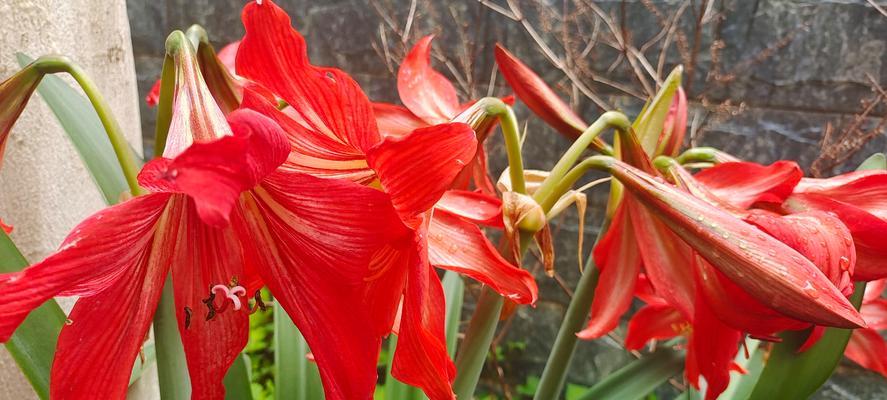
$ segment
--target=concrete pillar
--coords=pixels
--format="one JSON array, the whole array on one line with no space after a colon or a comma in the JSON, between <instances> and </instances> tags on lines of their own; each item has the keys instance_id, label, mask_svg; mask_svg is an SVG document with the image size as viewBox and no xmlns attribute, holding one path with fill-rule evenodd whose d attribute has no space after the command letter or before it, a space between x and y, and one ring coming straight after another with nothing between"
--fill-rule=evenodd
<instances>
[{"instance_id":1,"label":"concrete pillar","mask_svg":"<svg viewBox=\"0 0 887 400\"><path fill-rule=\"evenodd\" d=\"M34 58L43 54L54 53L68 56L84 68L105 96L128 139L138 151L142 150L137 90L125 0L0 0L0 77L6 78L19 69L13 54L20 51ZM3 166L0 170L0 218L15 227L12 238L31 262L39 261L56 248L72 227L85 217L105 206L103 200L70 142L47 106L38 98L33 98L12 131ZM0 400L36 399L35 395L5 349L0 347ZM155 385L145 383L142 389L131 393L130 398L152 399Z\"/></svg>"}]
</instances>

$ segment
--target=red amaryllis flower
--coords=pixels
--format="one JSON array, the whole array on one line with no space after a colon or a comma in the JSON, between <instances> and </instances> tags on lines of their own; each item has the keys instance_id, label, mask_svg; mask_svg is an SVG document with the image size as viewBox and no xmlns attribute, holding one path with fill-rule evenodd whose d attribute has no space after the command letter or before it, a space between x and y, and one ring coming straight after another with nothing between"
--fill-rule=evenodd
<instances>
[{"instance_id":1,"label":"red amaryllis flower","mask_svg":"<svg viewBox=\"0 0 887 400\"><path fill-rule=\"evenodd\" d=\"M399 136L407 134L416 129L452 121L474 102L460 103L455 87L444 75L433 69L430 62L433 34L420 39L403 60L398 70L397 83L398 94L404 106L385 103L372 103L381 136ZM482 145L495 125L491 125L486 129L476 131L478 142L476 154L472 156L467 166L456 178L453 187L459 189L468 189L473 181L475 187L488 194L496 194L491 180L487 174L487 155ZM510 104L511 99L502 99Z\"/></svg>"},{"instance_id":2,"label":"red amaryllis flower","mask_svg":"<svg viewBox=\"0 0 887 400\"><path fill-rule=\"evenodd\" d=\"M698 376L705 376L708 383L708 398L715 398L729 384L729 371L743 332L765 337L784 329L803 329L820 320L814 314L831 314L839 306L850 319L840 322L841 316L829 323L861 323L845 297L853 291L849 281L855 254L846 228L835 218L823 213L800 214L786 217L759 212L746 216L746 224L704 201L680 192L626 165L621 165L613 172L637 198L627 200L657 212L648 216L679 236L667 242L638 228L637 234L645 269L650 273L656 271L675 271L676 266L692 273L690 283L680 278L665 286L649 279L659 299L650 300L651 296L638 295L649 304L636 314L629 325L626 347L637 348L650 339L671 337L680 334L688 335L687 377L698 387ZM815 304L822 293L830 293L829 304ZM675 210L667 211L653 203L673 203ZM793 288L764 289L770 283ZM797 252L778 257L787 247ZM638 227L658 225L649 221L645 224L634 223ZM772 295L753 295L756 289ZM810 308L798 312L787 308ZM637 189L655 184L657 188ZM710 193L707 200L716 200ZM715 213L701 212L704 208Z\"/></svg>"},{"instance_id":3,"label":"red amaryllis flower","mask_svg":"<svg viewBox=\"0 0 887 400\"><path fill-rule=\"evenodd\" d=\"M237 72L270 90L290 106L281 111L262 97L246 94L243 104L273 118L287 131L292 151L282 170L307 172L322 177L340 177L381 189L390 196L390 201L409 231L398 243L393 243L376 253L369 273L363 278L366 288L364 300L372 309L372 323L363 328L380 337L391 332L398 306L402 303L398 343L393 362L393 375L402 381L421 388L433 399L453 399L451 384L455 371L446 351L444 336L444 304L441 284L432 266L459 271L479 280L519 303L533 303L538 289L528 273L509 264L496 252L473 222L496 220L497 200L480 201L464 192L447 192L455 178L476 153L477 143L474 132L464 123L447 123L417 129L403 135L383 137L379 133L372 105L353 79L338 69L313 66L308 59L304 39L291 25L290 18L274 2L249 3L242 13L246 32L237 56ZM345 390L330 386L326 388L327 399L370 398L373 386L351 385ZM374 382L376 374L375 360L360 360L359 371L343 385L356 381ZM362 351L377 354L378 347Z\"/></svg>"},{"instance_id":4,"label":"red amaryllis flower","mask_svg":"<svg viewBox=\"0 0 887 400\"><path fill-rule=\"evenodd\" d=\"M795 162L781 161L768 166L747 162L731 162L719 164L695 175L696 179L714 193L734 206L746 208L756 204L783 212L792 213L816 210L833 213L849 228L857 253L857 264L853 279L866 281L887 277L887 243L882 239L887 232L887 171L877 170L852 172L825 179L802 178L802 172ZM743 187L747 195L739 196L731 193L731 188Z\"/></svg>"},{"instance_id":5,"label":"red amaryllis flower","mask_svg":"<svg viewBox=\"0 0 887 400\"><path fill-rule=\"evenodd\" d=\"M881 280L869 282L866 288L860 312L869 327L854 330L847 345L844 355L861 366L887 377L887 345L878 330L887 329L887 299L882 298L881 295L887 285L887 280Z\"/></svg>"},{"instance_id":6,"label":"red amaryllis flower","mask_svg":"<svg viewBox=\"0 0 887 400\"><path fill-rule=\"evenodd\" d=\"M356 368L377 361L371 349L379 347L381 338L366 331L373 322L364 295L364 279L371 255L403 230L386 194L347 181L323 179L276 168L286 159L289 148L282 130L271 120L251 110L235 111L226 119L209 94L189 52L183 50L175 57L178 68L174 112L164 156L147 164L139 175L140 184L152 192L96 213L77 226L54 254L18 273L0 275L0 339L6 341L31 310L54 296L80 296L61 332L51 374L51 398L66 399L124 398L131 368L146 335L167 275L172 274L178 324L184 345L194 398L221 399L224 394L222 377L247 342L249 301L264 281L301 330L310 346L330 391L347 395L373 387L374 380L362 380Z\"/></svg>"}]
</instances>

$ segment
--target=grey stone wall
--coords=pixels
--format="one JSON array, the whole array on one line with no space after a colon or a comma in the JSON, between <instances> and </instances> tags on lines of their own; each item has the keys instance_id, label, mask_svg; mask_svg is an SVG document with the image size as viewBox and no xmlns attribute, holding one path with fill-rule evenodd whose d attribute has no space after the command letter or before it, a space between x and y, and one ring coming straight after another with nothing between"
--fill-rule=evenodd
<instances>
[{"instance_id":1,"label":"grey stone wall","mask_svg":"<svg viewBox=\"0 0 887 400\"><path fill-rule=\"evenodd\" d=\"M692 91L692 118L701 123L693 144L713 145L744 158L766 163L786 157L809 167L820 153L819 142L827 122L842 127L861 109L860 101L872 97L871 80L887 85L887 19L863 0L804 1L800 0L714 0L710 21L700 33ZM402 30L409 16L410 1L304 0L280 0L308 41L310 54L314 63L338 66L352 74L374 100L396 101L395 76L397 63L386 63L380 31L385 31L389 52L404 54L396 30ZM563 73L555 70L520 24L475 1L434 2L418 1L407 46L424 34L435 33L438 52L447 58L463 82L458 86L465 98L485 95L493 66L492 46L499 41L569 95L569 86L563 84ZM244 31L238 17L244 0L127 0L140 93L144 95L160 72L164 38L172 29L184 29L194 22L203 25L218 45L239 39ZM537 308L520 308L502 344L508 361L503 366L511 384L519 384L540 372L569 298L558 283L539 274L542 296ZM662 30L659 18L648 9L651 2L665 17L679 10L683 1L595 1L631 31L631 42L639 47ZM569 380L582 384L591 383L631 360L615 341L602 340L582 344ZM817 398L868 398L887 397L885 380L845 362ZM529 168L550 168L569 143L531 117L525 158ZM577 229L575 213L556 221L558 272L567 286L573 288L578 276L575 257ZM549 15L577 13L578 9L563 9L565 2L518 0L527 18L555 49L559 49L559 26ZM606 73L615 51L599 44L583 59L589 71L636 88L638 83L625 68ZM611 103L632 115L642 102L599 83L584 81ZM586 243L590 243L602 213L605 197L590 196ZM872 152L885 150L887 140L880 134L838 171L847 169ZM504 167L504 150L496 137L488 145L496 174ZM580 97L573 99L587 120L593 120L600 110ZM153 113L142 106L143 132L153 132ZM692 32L695 16L688 8L679 26ZM862 124L872 127L886 111L880 106ZM498 388L496 375L488 370L483 380L492 391ZM736 77L728 83L717 83L713 76L733 71ZM669 51L666 68L682 62L676 51ZM518 103L518 118L528 120L528 111ZM645 51L656 62L657 47ZM503 94L508 90L498 85L492 93ZM710 48L721 43L724 47L714 54ZM589 26L584 31L591 36L596 28ZM451 71L438 61L437 68ZM146 148L151 146L151 137L146 137Z\"/></svg>"}]
</instances>

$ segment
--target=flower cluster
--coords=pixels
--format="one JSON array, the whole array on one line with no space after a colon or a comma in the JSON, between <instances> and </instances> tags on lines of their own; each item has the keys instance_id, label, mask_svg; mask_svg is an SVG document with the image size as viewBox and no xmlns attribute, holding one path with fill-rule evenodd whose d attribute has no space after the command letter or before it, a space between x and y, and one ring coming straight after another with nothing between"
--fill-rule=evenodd
<instances>
[{"instance_id":1,"label":"flower cluster","mask_svg":"<svg viewBox=\"0 0 887 400\"><path fill-rule=\"evenodd\" d=\"M551 171L523 171L511 97L460 100L452 83L430 66L432 36L421 38L404 59L396 78L401 105L370 101L356 81L340 69L311 64L306 43L285 12L271 0L249 2L241 12L246 35L217 54L199 39L176 31L168 37L165 71L146 100L170 118L158 118L162 153L129 177L133 198L95 213L75 227L56 252L19 272L0 274L0 341L7 342L32 310L56 296L80 296L60 333L50 376L50 397L61 399L125 398L133 361L138 357L170 275L178 329L184 348L193 399L224 399L224 377L247 343L250 314L265 308L260 290L265 287L296 325L310 347L327 399L369 399L375 391L380 344L391 334L398 335L390 375L437 400L450 400L473 384L461 384L445 338L446 305L438 269L457 272L481 282L496 299L481 297L460 359L484 359L499 316L538 300L536 281L519 263L532 238L540 247L546 272L552 273L554 248L547 221L574 202L584 211L585 195L571 187L590 168L612 175L605 231L593 250L593 264L584 274L599 274L595 295L579 312L591 316L583 330L563 326L571 339L594 339L614 331L636 298L646 304L631 316L624 345L630 351L665 338L685 349L685 378L712 400L726 390L745 337L778 343L786 331L809 331L801 352L815 345L828 327L856 329L845 352L854 361L887 376L887 346L876 330L887 327L887 300L880 299L887 277L887 169L862 170L825 179L806 178L795 161L755 164L706 147L681 151L687 128L688 101L680 85L679 66L632 124L619 112L607 112L590 125L575 113L527 66L499 45L494 56L507 82L527 108L575 143ZM0 85L0 156L14 122L46 70L32 65ZM510 167L497 186L490 180L484 143L499 124L505 138ZM483 230L502 230L502 245L494 247ZM598 136L610 127L617 132L612 147ZM601 154L578 161L588 149ZM562 384L562 375L545 379Z\"/></svg>"}]
</instances>

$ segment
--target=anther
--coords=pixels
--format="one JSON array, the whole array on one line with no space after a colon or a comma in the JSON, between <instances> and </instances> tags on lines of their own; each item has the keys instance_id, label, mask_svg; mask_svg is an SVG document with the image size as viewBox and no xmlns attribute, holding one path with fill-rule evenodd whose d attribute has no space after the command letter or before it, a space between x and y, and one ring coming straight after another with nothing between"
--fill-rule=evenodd
<instances>
[{"instance_id":1,"label":"anther","mask_svg":"<svg viewBox=\"0 0 887 400\"><path fill-rule=\"evenodd\" d=\"M253 295L254 301L252 306L248 306L249 314L252 314L259 310L265 311L267 308L261 297L261 293L258 289Z\"/></svg>"},{"instance_id":2,"label":"anther","mask_svg":"<svg viewBox=\"0 0 887 400\"><path fill-rule=\"evenodd\" d=\"M208 298L201 300L207 306L208 310L206 317L207 322L208 321L214 318L216 314L216 310L213 303L214 302L215 294L211 291Z\"/></svg>"},{"instance_id":3,"label":"anther","mask_svg":"<svg viewBox=\"0 0 887 400\"><path fill-rule=\"evenodd\" d=\"M185 329L188 329L190 326L192 314L192 310L188 307L184 307L184 311L185 315L184 322Z\"/></svg>"}]
</instances>

